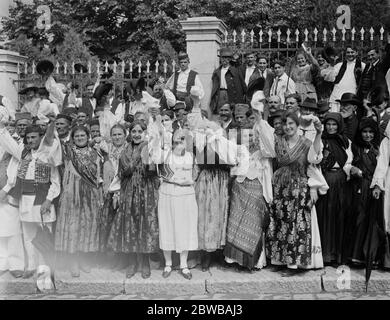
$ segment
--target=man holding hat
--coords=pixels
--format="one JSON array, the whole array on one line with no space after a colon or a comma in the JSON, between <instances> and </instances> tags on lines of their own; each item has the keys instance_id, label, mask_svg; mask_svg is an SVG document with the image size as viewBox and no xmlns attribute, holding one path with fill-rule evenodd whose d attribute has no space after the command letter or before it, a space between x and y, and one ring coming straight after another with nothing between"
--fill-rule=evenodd
<instances>
[{"instance_id":1,"label":"man holding hat","mask_svg":"<svg viewBox=\"0 0 390 320\"><path fill-rule=\"evenodd\" d=\"M354 141L356 132L358 128L359 121L356 113L358 109L362 109L362 103L356 94L347 92L342 95L340 99L336 100L340 105L340 112L343 119L345 128L344 132L346 136L347 136L349 140Z\"/></svg>"},{"instance_id":2,"label":"man holding hat","mask_svg":"<svg viewBox=\"0 0 390 320\"><path fill-rule=\"evenodd\" d=\"M245 103L246 84L242 74L238 70L238 69L230 65L233 54L232 50L229 48L222 48L220 51L221 65L213 72L212 79L212 87L210 108L213 114L218 114L220 107L227 103Z\"/></svg>"},{"instance_id":3,"label":"man holding hat","mask_svg":"<svg viewBox=\"0 0 390 320\"><path fill-rule=\"evenodd\" d=\"M168 80L165 87L171 90L177 100L182 101L186 101L186 105L188 109L192 108L192 100L190 97L190 91L192 86L196 86L199 87L199 99L202 99L204 95L204 90L198 74L196 71L190 69L189 65L190 61L187 53L180 53L178 57L179 64L180 70L175 72Z\"/></svg>"}]
</instances>

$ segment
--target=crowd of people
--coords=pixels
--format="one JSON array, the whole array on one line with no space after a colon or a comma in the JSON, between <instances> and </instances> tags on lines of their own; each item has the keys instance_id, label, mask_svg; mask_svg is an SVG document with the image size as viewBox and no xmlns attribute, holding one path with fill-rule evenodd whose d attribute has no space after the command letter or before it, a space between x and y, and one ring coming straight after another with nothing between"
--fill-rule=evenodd
<instances>
[{"instance_id":1,"label":"crowd of people","mask_svg":"<svg viewBox=\"0 0 390 320\"><path fill-rule=\"evenodd\" d=\"M81 272L89 273L94 265L125 271L127 279L139 272L145 280L151 276L151 261L161 264L162 276L167 279L175 268L186 279L192 279L191 269L199 264L205 272L213 262L221 267L253 272L268 266L288 277L305 270L345 264L364 268L370 255L374 267L390 268L389 236L390 232L390 115L389 88L386 77L390 66L390 37L383 54L376 48L369 49L364 64L353 47L347 46L343 62L337 51L329 47L315 55L306 47L297 53L286 72L286 61L274 60L269 68L267 58L250 51L245 54L245 64L238 66L232 63L233 52L226 47L220 51L221 66L212 73L211 106L201 105L204 89L198 73L190 68L188 54L179 54L179 69L166 81L160 78L148 84L142 78L126 86L130 101L123 101L108 78L87 85L81 98L77 83L60 84L51 75L54 68L50 61L40 61L36 70L45 79L45 87L39 88L32 84L20 91L25 100L19 111L3 96L0 111L0 272L9 272L15 277L30 278L48 263L47 258L34 243L42 225L48 227L53 236L57 261L63 261L73 277L79 277Z\"/></svg>"}]
</instances>

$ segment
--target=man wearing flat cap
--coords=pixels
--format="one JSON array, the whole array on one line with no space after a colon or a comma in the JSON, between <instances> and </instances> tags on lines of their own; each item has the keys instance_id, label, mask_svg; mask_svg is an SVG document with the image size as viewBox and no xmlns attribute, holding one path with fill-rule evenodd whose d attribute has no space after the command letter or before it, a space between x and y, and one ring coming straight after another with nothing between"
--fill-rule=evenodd
<instances>
[{"instance_id":1,"label":"man wearing flat cap","mask_svg":"<svg viewBox=\"0 0 390 320\"><path fill-rule=\"evenodd\" d=\"M199 99L202 99L204 95L204 91L203 86L200 80L198 73L190 68L189 65L190 61L187 53L180 53L178 57L179 64L180 70L175 72L168 80L165 87L172 91L177 101L186 101L187 109L192 108L192 100L190 97L191 86L197 86L199 89Z\"/></svg>"},{"instance_id":2,"label":"man wearing flat cap","mask_svg":"<svg viewBox=\"0 0 390 320\"><path fill-rule=\"evenodd\" d=\"M233 55L231 48L222 48L220 51L221 65L213 72L212 79L212 87L210 108L213 114L217 114L221 106L227 103L245 103L246 84L242 74L238 70L238 69L230 65L230 61Z\"/></svg>"}]
</instances>

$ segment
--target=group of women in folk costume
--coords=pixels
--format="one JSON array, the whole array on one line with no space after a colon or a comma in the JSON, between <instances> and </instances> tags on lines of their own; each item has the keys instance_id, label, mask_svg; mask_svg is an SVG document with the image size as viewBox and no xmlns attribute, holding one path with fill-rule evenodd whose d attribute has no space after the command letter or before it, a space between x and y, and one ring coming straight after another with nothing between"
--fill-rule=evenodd
<instances>
[{"instance_id":1,"label":"group of women in folk costume","mask_svg":"<svg viewBox=\"0 0 390 320\"><path fill-rule=\"evenodd\" d=\"M43 156L53 169L62 162L64 166L57 216L46 215L46 223L57 220L55 231L55 250L66 255L72 276L78 277L81 271L90 272L89 258L98 253L109 254L118 270L126 268L126 276L131 279L139 270L144 279L151 277L150 261L160 254L164 262L162 277L169 277L175 268L172 253L179 253L181 275L186 279L192 279L189 262L189 251L202 251L202 270L208 270L214 251L224 256L225 266L238 265L240 269L254 270L264 268L269 263L285 270L285 275L293 275L297 270L318 269L327 264L337 265L347 262L362 263L365 259L374 217L379 229L385 229L389 221L385 208L385 219L381 220L380 198L383 190L386 209L390 128L381 144L377 123L372 118L362 118L353 143L344 134L343 121L339 113L327 113L322 123L312 115L315 134L313 142L298 132L301 121L296 111L285 112L282 117L283 134L277 134L259 112L254 111L256 118L254 125L241 125L240 139L229 140L225 130L217 123L209 120L202 115L197 97L193 96L194 108L187 118L187 129L178 128L174 131L160 115L149 115L148 123L139 120L131 123L127 140L127 130L120 124L113 125L107 136L91 138L87 126L74 126L68 140L60 140L51 125L42 142ZM35 159L34 150L11 155L23 167ZM386 241L382 241L373 262L386 264ZM53 189L59 176L54 171L50 173ZM316 189L323 187L325 181L327 192L321 192L317 202Z\"/></svg>"}]
</instances>

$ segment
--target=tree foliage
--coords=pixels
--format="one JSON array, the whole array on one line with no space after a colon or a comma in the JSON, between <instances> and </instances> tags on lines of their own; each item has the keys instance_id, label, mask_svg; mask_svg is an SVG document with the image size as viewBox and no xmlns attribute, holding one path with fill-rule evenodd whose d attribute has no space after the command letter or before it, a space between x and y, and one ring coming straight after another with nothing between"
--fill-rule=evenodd
<instances>
[{"instance_id":1,"label":"tree foliage","mask_svg":"<svg viewBox=\"0 0 390 320\"><path fill-rule=\"evenodd\" d=\"M201 16L215 16L221 19L232 29L240 30L245 27L246 30L272 27L309 28L332 28L336 21L336 7L341 4L351 5L352 15L352 24L357 27L375 27L385 23L386 3L382 0L260 0L237 1L233 0L107 0L34 0L32 4L25 4L19 0L16 0L8 18L3 19L4 32L10 41L11 48L17 50L33 59L50 54L66 59L85 60L95 56L105 60L122 59L154 59L174 57L178 52L185 49L185 37L179 21L188 17ZM51 9L52 19L51 29L47 32L37 29L36 23L38 18L37 7L42 4L48 5Z\"/></svg>"}]
</instances>

